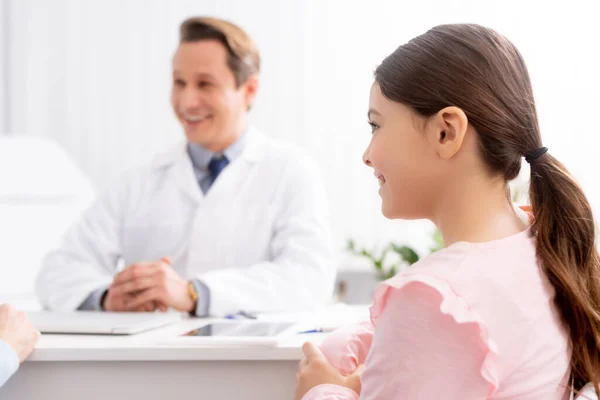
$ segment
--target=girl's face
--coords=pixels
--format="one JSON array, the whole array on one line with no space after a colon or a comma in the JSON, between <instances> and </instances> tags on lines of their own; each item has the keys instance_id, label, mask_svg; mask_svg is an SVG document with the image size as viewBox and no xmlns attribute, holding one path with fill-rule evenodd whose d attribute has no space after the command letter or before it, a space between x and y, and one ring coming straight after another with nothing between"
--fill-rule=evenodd
<instances>
[{"instance_id":1,"label":"girl's face","mask_svg":"<svg viewBox=\"0 0 600 400\"><path fill-rule=\"evenodd\" d=\"M364 163L374 169L374 173L380 184L379 193L382 199L382 213L388 218L414 219L431 218L446 183L446 178L451 171L445 170L448 165L447 160L440 158L439 146L443 144L444 137L434 130L442 131L438 123L431 124L407 106L387 99L382 95L379 84L375 82L371 87L368 117L372 128L372 137L370 143L363 156Z\"/></svg>"}]
</instances>

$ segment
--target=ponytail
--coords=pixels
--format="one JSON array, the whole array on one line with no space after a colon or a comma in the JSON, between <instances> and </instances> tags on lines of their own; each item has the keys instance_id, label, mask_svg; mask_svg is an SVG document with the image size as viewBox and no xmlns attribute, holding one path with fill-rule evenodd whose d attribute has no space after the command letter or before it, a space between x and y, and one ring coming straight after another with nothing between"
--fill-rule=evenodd
<instances>
[{"instance_id":1,"label":"ponytail","mask_svg":"<svg viewBox=\"0 0 600 400\"><path fill-rule=\"evenodd\" d=\"M535 219L531 230L536 237L537 255L543 270L555 290L555 304L570 336L571 348L571 374L575 391L579 390L588 382L593 382L596 392L600 393L600 259L595 243L596 231L591 208L583 192L562 164L548 154L544 154L531 162L530 200Z\"/></svg>"}]
</instances>

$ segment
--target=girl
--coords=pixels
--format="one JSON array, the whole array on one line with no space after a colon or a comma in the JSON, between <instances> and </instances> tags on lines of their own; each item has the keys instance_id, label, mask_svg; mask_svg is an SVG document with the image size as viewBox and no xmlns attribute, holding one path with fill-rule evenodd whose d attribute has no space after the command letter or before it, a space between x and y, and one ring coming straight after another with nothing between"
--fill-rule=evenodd
<instances>
[{"instance_id":1,"label":"girl","mask_svg":"<svg viewBox=\"0 0 600 400\"><path fill-rule=\"evenodd\" d=\"M379 180L383 214L389 218L416 219L426 218L434 222L442 233L447 247L377 287L369 323L355 328L339 331L326 340L321 350L308 343L304 348L306 357L299 367L296 399L422 399L569 399L571 383L576 391L591 381L597 390L600 379L600 261L595 244L595 227L589 202L566 169L543 147L529 76L521 54L505 37L480 25L441 25L399 47L378 66L370 95L369 122L372 127L372 139L364 154L364 162ZM520 210L511 203L507 183L518 176L523 156L531 166L530 209Z\"/></svg>"}]
</instances>

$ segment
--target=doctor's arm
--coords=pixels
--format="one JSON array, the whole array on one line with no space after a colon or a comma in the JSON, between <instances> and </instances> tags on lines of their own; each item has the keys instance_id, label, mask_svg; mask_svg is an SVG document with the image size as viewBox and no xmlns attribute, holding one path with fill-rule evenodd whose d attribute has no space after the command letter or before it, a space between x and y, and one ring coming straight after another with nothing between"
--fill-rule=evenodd
<instances>
[{"instance_id":1,"label":"doctor's arm","mask_svg":"<svg viewBox=\"0 0 600 400\"><path fill-rule=\"evenodd\" d=\"M127 183L123 180L99 197L94 203L67 232L58 248L46 256L36 282L36 291L38 298L44 307L53 310L69 311L77 309L100 309L100 302L102 295L111 283L121 254L120 238L122 209L123 205L122 197L127 194Z\"/></svg>"},{"instance_id":2,"label":"doctor's arm","mask_svg":"<svg viewBox=\"0 0 600 400\"><path fill-rule=\"evenodd\" d=\"M275 202L283 204L281 212L276 218L275 230L270 243L272 260L250 266L226 268L207 272L198 276L198 280L207 288L210 295L208 313L217 316L244 311L257 312L306 310L327 302L332 295L336 269L334 264L330 233L329 218L325 187L319 168L311 159L290 159L281 181Z\"/></svg>"}]
</instances>

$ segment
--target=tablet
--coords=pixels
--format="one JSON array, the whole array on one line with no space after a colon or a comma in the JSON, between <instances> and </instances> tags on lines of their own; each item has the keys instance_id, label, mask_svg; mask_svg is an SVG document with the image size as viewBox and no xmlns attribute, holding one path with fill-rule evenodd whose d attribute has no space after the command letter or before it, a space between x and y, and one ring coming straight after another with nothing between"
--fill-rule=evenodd
<instances>
[{"instance_id":1,"label":"tablet","mask_svg":"<svg viewBox=\"0 0 600 400\"><path fill-rule=\"evenodd\" d=\"M219 321L201 324L196 328L186 332L168 341L169 344L186 346L224 344L233 345L276 345L284 339L293 336L298 333L298 327L295 323L287 322L255 321L235 320Z\"/></svg>"}]
</instances>

